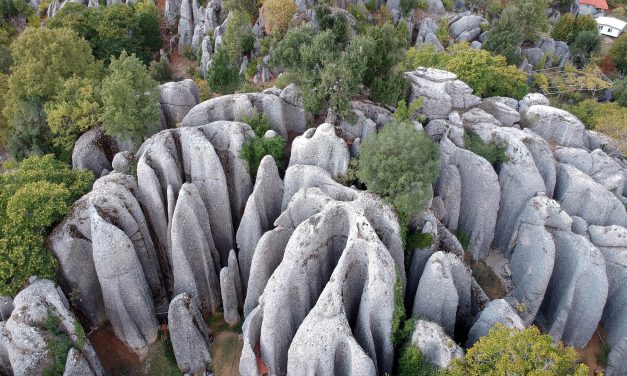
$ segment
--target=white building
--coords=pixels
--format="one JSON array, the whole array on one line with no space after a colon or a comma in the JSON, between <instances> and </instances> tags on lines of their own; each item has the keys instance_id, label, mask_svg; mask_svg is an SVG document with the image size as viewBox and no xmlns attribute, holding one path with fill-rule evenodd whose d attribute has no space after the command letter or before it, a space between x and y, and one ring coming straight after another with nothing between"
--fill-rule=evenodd
<instances>
[{"instance_id":1,"label":"white building","mask_svg":"<svg viewBox=\"0 0 627 376\"><path fill-rule=\"evenodd\" d=\"M616 18L610 17L599 17L595 19L598 25L598 29L601 34L612 37L617 37L624 31L626 26L627 26L627 22L625 22Z\"/></svg>"}]
</instances>

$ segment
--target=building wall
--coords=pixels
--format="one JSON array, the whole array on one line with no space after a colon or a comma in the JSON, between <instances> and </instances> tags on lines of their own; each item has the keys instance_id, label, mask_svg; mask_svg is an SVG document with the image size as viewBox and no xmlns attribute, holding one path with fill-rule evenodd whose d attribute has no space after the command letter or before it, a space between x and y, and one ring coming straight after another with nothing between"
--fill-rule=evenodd
<instances>
[{"instance_id":1,"label":"building wall","mask_svg":"<svg viewBox=\"0 0 627 376\"><path fill-rule=\"evenodd\" d=\"M603 14L603 10L598 9L591 5L587 4L579 4L579 8L578 13L584 15L588 15Z\"/></svg>"},{"instance_id":2,"label":"building wall","mask_svg":"<svg viewBox=\"0 0 627 376\"><path fill-rule=\"evenodd\" d=\"M601 34L614 37L618 37L620 33L621 32L617 29L610 26L604 25L598 25L598 29Z\"/></svg>"}]
</instances>

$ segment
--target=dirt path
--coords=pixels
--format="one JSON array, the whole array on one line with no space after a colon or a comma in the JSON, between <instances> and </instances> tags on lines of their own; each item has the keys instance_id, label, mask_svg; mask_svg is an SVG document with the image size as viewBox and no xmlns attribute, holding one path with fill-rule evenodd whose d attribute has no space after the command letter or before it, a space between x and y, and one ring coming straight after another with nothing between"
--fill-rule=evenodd
<instances>
[{"instance_id":1,"label":"dirt path","mask_svg":"<svg viewBox=\"0 0 627 376\"><path fill-rule=\"evenodd\" d=\"M243 341L241 337L241 325L231 328L225 323L221 315L210 318L209 323L209 328L213 337L212 351L213 369L215 375L226 376L235 376L239 375L239 361L241 354L243 345Z\"/></svg>"},{"instance_id":2,"label":"dirt path","mask_svg":"<svg viewBox=\"0 0 627 376\"><path fill-rule=\"evenodd\" d=\"M603 353L604 343L607 339L607 335L604 329L599 325L593 336L585 347L581 349L575 349L583 361L588 367L590 376L597 375L596 371L600 371L603 370L603 366L600 363L600 357ZM598 338L600 334L601 338ZM601 340L602 337L603 343Z\"/></svg>"}]
</instances>

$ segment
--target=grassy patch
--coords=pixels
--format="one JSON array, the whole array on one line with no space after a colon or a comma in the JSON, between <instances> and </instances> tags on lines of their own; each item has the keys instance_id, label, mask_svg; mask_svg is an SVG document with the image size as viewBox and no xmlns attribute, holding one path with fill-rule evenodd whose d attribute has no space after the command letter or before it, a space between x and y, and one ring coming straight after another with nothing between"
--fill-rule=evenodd
<instances>
[{"instance_id":1,"label":"grassy patch","mask_svg":"<svg viewBox=\"0 0 627 376\"><path fill-rule=\"evenodd\" d=\"M63 375L68 352L73 345L72 341L67 333L62 329L61 320L57 315L55 310L51 308L48 308L48 317L46 322L41 328L45 333L48 338L48 349L51 362L44 370L44 376L52 376Z\"/></svg>"},{"instance_id":2,"label":"grassy patch","mask_svg":"<svg viewBox=\"0 0 627 376\"><path fill-rule=\"evenodd\" d=\"M408 235L407 246L409 250L418 249L423 249L431 247L433 242L433 238L432 234L428 233L414 233Z\"/></svg>"},{"instance_id":3,"label":"grassy patch","mask_svg":"<svg viewBox=\"0 0 627 376\"><path fill-rule=\"evenodd\" d=\"M458 229L455 234L455 235L462 246L465 251L468 248L470 240L470 238L463 230L459 229Z\"/></svg>"},{"instance_id":4,"label":"grassy patch","mask_svg":"<svg viewBox=\"0 0 627 376\"><path fill-rule=\"evenodd\" d=\"M490 144L486 143L475 133L471 131L467 131L464 137L464 143L467 149L478 155L482 156L484 158L494 166L500 163L507 162L508 160L507 156L505 153L505 149L494 144Z\"/></svg>"}]
</instances>

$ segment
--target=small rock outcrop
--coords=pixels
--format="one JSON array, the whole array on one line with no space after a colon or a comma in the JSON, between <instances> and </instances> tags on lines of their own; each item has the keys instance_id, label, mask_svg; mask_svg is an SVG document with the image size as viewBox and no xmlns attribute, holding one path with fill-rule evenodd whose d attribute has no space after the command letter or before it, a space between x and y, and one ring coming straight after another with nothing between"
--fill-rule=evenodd
<instances>
[{"instance_id":1,"label":"small rock outcrop","mask_svg":"<svg viewBox=\"0 0 627 376\"><path fill-rule=\"evenodd\" d=\"M177 126L192 108L200 102L198 90L193 80L189 79L176 82L169 82L159 86L160 94L160 102L161 108L164 114L166 123L164 128L173 128Z\"/></svg>"},{"instance_id":2,"label":"small rock outcrop","mask_svg":"<svg viewBox=\"0 0 627 376\"><path fill-rule=\"evenodd\" d=\"M447 368L454 359L463 357L464 353L461 347L454 342L444 331L438 324L423 320L417 320L415 324L415 328L411 336L410 343L420 349L425 361L434 365L440 368Z\"/></svg>"},{"instance_id":3,"label":"small rock outcrop","mask_svg":"<svg viewBox=\"0 0 627 376\"><path fill-rule=\"evenodd\" d=\"M553 141L560 145L569 147L584 148L588 148L588 137L586 133L584 124L574 116L566 111L545 105L533 105L522 111L523 119L523 124L528 128L549 141Z\"/></svg>"},{"instance_id":4,"label":"small rock outcrop","mask_svg":"<svg viewBox=\"0 0 627 376\"><path fill-rule=\"evenodd\" d=\"M223 310L225 321L231 326L235 326L240 320L239 310L243 304L241 279L237 259L233 250L231 250L231 255L229 258L229 264L220 271L220 284Z\"/></svg>"},{"instance_id":5,"label":"small rock outcrop","mask_svg":"<svg viewBox=\"0 0 627 376\"><path fill-rule=\"evenodd\" d=\"M211 342L209 330L206 325L198 307L190 294L184 293L177 296L171 301L168 312L168 330L177 364L180 370L185 373L196 375L211 370Z\"/></svg>"},{"instance_id":6,"label":"small rock outcrop","mask_svg":"<svg viewBox=\"0 0 627 376\"><path fill-rule=\"evenodd\" d=\"M125 343L141 357L147 354L148 346L157 339L157 324L153 300L140 263L131 241L123 231L103 219L96 208L92 206L90 217L93 252L96 273L101 286L105 310L117 337Z\"/></svg>"},{"instance_id":7,"label":"small rock outcrop","mask_svg":"<svg viewBox=\"0 0 627 376\"><path fill-rule=\"evenodd\" d=\"M345 174L348 167L349 157L350 157L348 148L344 140L336 136L334 126L328 123L324 123L315 128L308 129L302 136L296 137L292 144L290 160L290 166L295 165L310 165L317 166L324 169L334 177Z\"/></svg>"},{"instance_id":8,"label":"small rock outcrop","mask_svg":"<svg viewBox=\"0 0 627 376\"><path fill-rule=\"evenodd\" d=\"M468 339L466 343L466 347L469 348L482 337L487 335L492 328L498 323L509 329L515 329L520 330L525 328L525 324L508 302L503 299L497 299L490 302L487 306L481 313L478 319L471 328L468 335Z\"/></svg>"},{"instance_id":9,"label":"small rock outcrop","mask_svg":"<svg viewBox=\"0 0 627 376\"><path fill-rule=\"evenodd\" d=\"M112 170L111 162L118 151L118 144L113 138L105 134L103 130L99 128L95 128L86 132L76 141L72 154L72 167L75 169L85 169L93 172L96 177L100 177L105 169L108 171Z\"/></svg>"}]
</instances>

